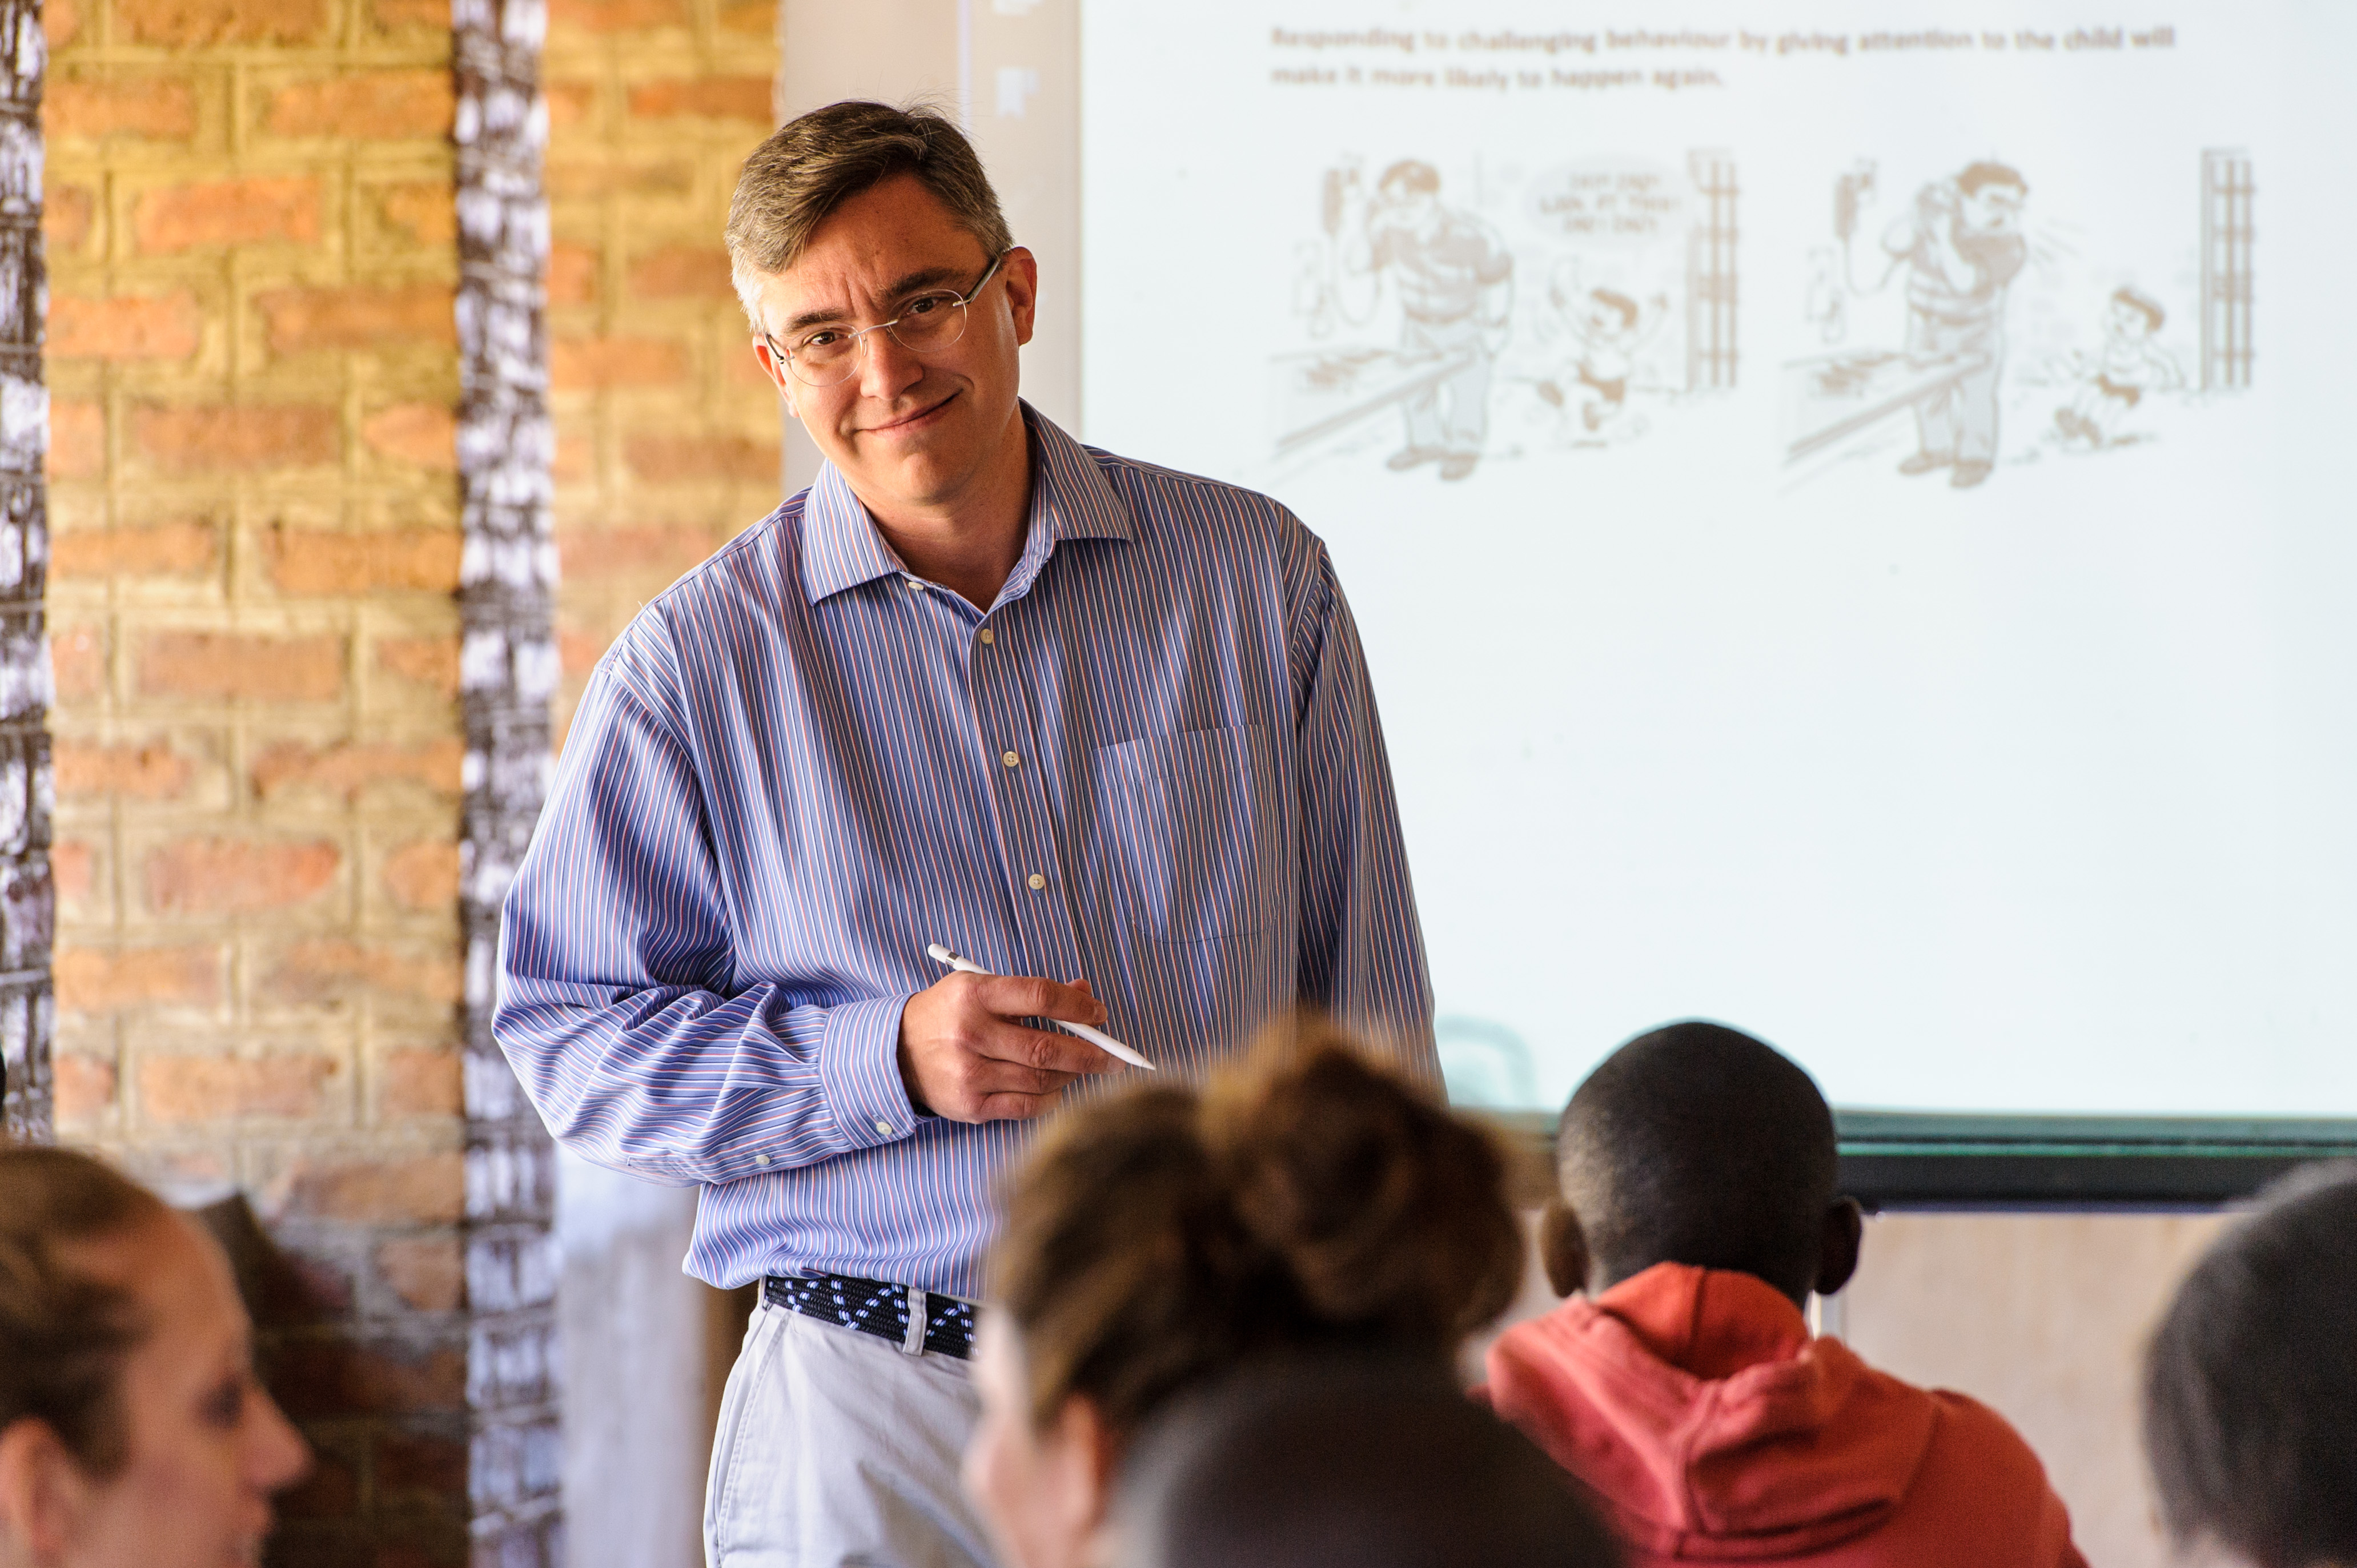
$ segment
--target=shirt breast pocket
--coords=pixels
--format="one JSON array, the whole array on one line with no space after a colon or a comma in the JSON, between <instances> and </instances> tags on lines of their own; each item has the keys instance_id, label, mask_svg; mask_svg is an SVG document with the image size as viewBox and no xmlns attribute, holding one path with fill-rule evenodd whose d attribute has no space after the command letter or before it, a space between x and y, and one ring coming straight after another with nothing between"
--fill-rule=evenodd
<instances>
[{"instance_id":1,"label":"shirt breast pocket","mask_svg":"<svg viewBox=\"0 0 2357 1568\"><path fill-rule=\"evenodd\" d=\"M1278 804L1278 780L1267 731L1261 725L1246 725L1138 738L1098 751L1103 862L1116 910L1134 932L1150 940L1207 943L1268 929L1283 917L1285 837Z\"/></svg>"}]
</instances>

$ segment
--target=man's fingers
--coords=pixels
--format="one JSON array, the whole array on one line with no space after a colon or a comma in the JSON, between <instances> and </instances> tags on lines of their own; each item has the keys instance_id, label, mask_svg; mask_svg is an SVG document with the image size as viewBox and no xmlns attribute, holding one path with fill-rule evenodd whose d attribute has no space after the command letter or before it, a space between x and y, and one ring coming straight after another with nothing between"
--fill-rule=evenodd
<instances>
[{"instance_id":1,"label":"man's fingers","mask_svg":"<svg viewBox=\"0 0 2357 1568\"><path fill-rule=\"evenodd\" d=\"M1040 1016L1100 1026L1110 1019L1104 1007L1087 988L1062 984L1037 976L997 976L983 982L976 987L977 994L988 1011L1003 1017Z\"/></svg>"},{"instance_id":2,"label":"man's fingers","mask_svg":"<svg viewBox=\"0 0 2357 1568\"><path fill-rule=\"evenodd\" d=\"M1121 1065L1106 1053L1079 1038L1060 1033L1031 1029L1014 1023L995 1020L977 1033L973 1048L982 1057L1041 1071L1068 1076L1116 1070Z\"/></svg>"},{"instance_id":3,"label":"man's fingers","mask_svg":"<svg viewBox=\"0 0 2357 1568\"><path fill-rule=\"evenodd\" d=\"M1079 1023L1102 1024L1109 1017L1084 981L1065 984L1035 976L984 977L954 972L909 1000L901 1019L900 1068L912 1101L957 1122L1035 1118L1051 1109L1075 1076L1119 1071L1123 1064L1084 1040L1017 1021L1049 1017Z\"/></svg>"},{"instance_id":4,"label":"man's fingers","mask_svg":"<svg viewBox=\"0 0 2357 1568\"><path fill-rule=\"evenodd\" d=\"M985 1096L977 1107L976 1122L1036 1119L1050 1112L1060 1103L1058 1095L1028 1095L1009 1091Z\"/></svg>"},{"instance_id":5,"label":"man's fingers","mask_svg":"<svg viewBox=\"0 0 2357 1568\"><path fill-rule=\"evenodd\" d=\"M974 1099L999 1092L1054 1095L1072 1081L1077 1074L1043 1069L1015 1062L983 1057L969 1058L959 1080L968 1098Z\"/></svg>"}]
</instances>

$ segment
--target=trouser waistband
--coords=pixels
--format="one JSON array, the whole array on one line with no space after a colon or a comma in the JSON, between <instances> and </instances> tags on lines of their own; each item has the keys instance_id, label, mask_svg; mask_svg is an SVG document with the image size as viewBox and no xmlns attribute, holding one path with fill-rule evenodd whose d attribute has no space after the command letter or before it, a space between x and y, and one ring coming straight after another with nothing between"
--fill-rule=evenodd
<instances>
[{"instance_id":1,"label":"trouser waistband","mask_svg":"<svg viewBox=\"0 0 2357 1568\"><path fill-rule=\"evenodd\" d=\"M764 1277L764 1299L771 1305L825 1322L898 1343L906 1353L915 1355L929 1351L967 1360L973 1357L975 1322L975 1305L962 1298L894 1283L822 1273Z\"/></svg>"}]
</instances>

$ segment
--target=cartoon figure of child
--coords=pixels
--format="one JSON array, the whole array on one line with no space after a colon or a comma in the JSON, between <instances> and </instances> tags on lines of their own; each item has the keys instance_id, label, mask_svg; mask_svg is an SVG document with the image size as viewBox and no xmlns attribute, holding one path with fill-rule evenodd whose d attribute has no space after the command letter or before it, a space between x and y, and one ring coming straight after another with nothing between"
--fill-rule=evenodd
<instances>
[{"instance_id":1,"label":"cartoon figure of child","mask_svg":"<svg viewBox=\"0 0 2357 1568\"><path fill-rule=\"evenodd\" d=\"M1609 287L1598 286L1580 291L1576 274L1559 268L1550 283L1550 301L1579 347L1557 378L1538 383L1538 395L1567 414L1576 399L1585 431L1598 434L1624 414L1636 354L1666 316L1666 301L1657 299L1651 316L1632 297Z\"/></svg>"},{"instance_id":2,"label":"cartoon figure of child","mask_svg":"<svg viewBox=\"0 0 2357 1568\"><path fill-rule=\"evenodd\" d=\"M2070 405L2056 410L2055 421L2066 443L2078 439L2097 449L2113 443L2117 424L2150 392L2181 387L2184 375L2174 360L2151 341L2167 318L2161 305L2132 287L2123 286L2111 295L2105 317L2104 348L2098 356L2073 355L2070 369L2083 382Z\"/></svg>"}]
</instances>

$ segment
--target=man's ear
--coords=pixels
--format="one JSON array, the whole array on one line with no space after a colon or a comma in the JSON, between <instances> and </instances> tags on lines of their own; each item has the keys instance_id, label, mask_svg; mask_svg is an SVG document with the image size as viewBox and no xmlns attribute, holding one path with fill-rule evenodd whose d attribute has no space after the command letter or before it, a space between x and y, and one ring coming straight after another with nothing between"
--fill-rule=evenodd
<instances>
[{"instance_id":1,"label":"man's ear","mask_svg":"<svg viewBox=\"0 0 2357 1568\"><path fill-rule=\"evenodd\" d=\"M0 1431L0 1544L12 1537L24 1543L33 1563L47 1563L60 1558L71 1541L91 1490L90 1482L53 1429L45 1421L25 1416Z\"/></svg>"},{"instance_id":2,"label":"man's ear","mask_svg":"<svg viewBox=\"0 0 2357 1568\"><path fill-rule=\"evenodd\" d=\"M1035 330L1038 296L1038 269L1036 258L1026 247L1017 246L1010 251L1002 264L1002 274L1018 347L1031 341Z\"/></svg>"},{"instance_id":3,"label":"man's ear","mask_svg":"<svg viewBox=\"0 0 2357 1568\"><path fill-rule=\"evenodd\" d=\"M765 376L779 392L789 414L798 420L800 416L794 403L793 382L787 367L779 360L764 339L757 335L750 345Z\"/></svg>"},{"instance_id":4,"label":"man's ear","mask_svg":"<svg viewBox=\"0 0 2357 1568\"><path fill-rule=\"evenodd\" d=\"M1559 1297L1566 1297L1586 1288L1590 1268L1589 1251L1577 1215L1558 1197L1550 1199L1541 1217L1538 1242L1542 1262L1550 1284Z\"/></svg>"},{"instance_id":5,"label":"man's ear","mask_svg":"<svg viewBox=\"0 0 2357 1568\"><path fill-rule=\"evenodd\" d=\"M1862 1248L1863 1215L1858 1202L1845 1196L1830 1205L1824 1216L1820 1239L1820 1251L1814 1291L1823 1297L1835 1294L1850 1282L1858 1265Z\"/></svg>"}]
</instances>

